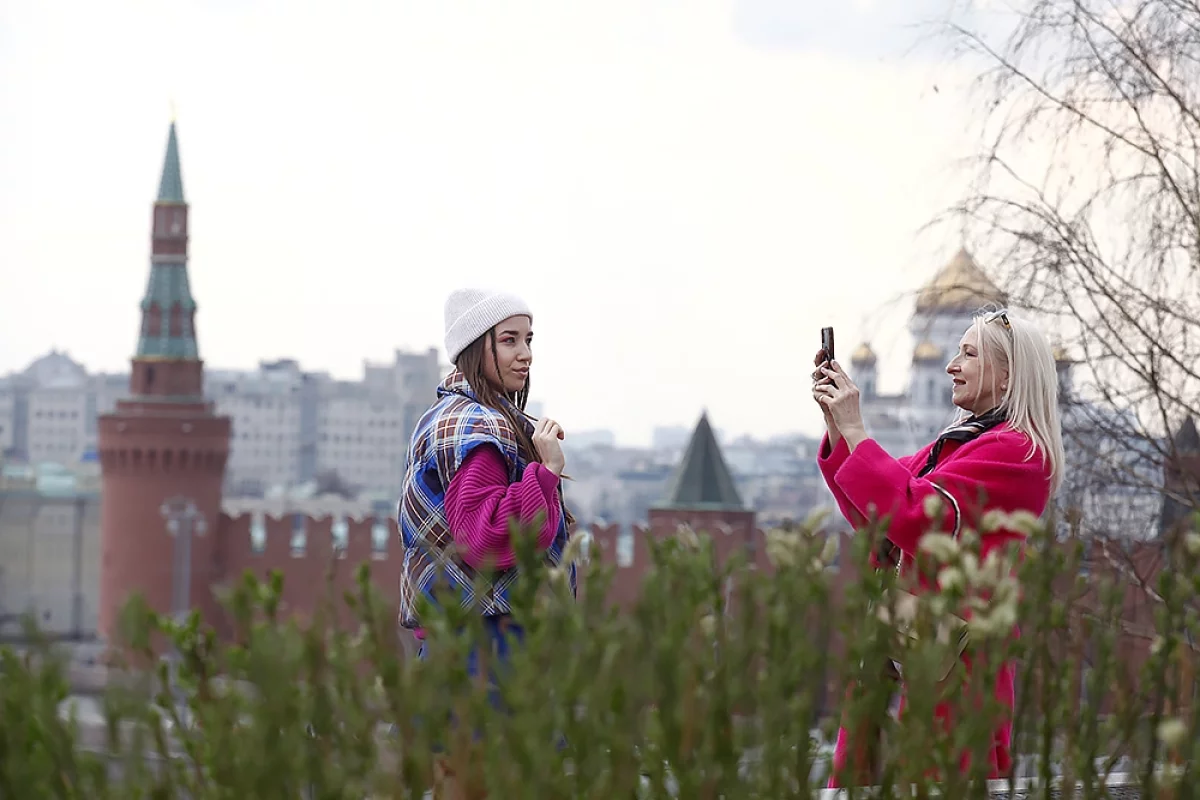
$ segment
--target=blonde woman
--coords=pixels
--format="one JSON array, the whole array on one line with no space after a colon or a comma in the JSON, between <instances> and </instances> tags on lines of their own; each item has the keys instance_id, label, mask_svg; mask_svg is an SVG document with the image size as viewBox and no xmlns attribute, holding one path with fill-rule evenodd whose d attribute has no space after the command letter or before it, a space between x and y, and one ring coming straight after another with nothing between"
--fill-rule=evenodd
<instances>
[{"instance_id":1,"label":"blonde woman","mask_svg":"<svg viewBox=\"0 0 1200 800\"><path fill-rule=\"evenodd\" d=\"M1043 513L1061 480L1064 461L1054 360L1047 338L1035 325L1005 310L976 315L946 369L952 385L953 403L963 411L961 418L917 454L897 459L887 454L865 431L856 384L836 362L828 364L823 350L817 354L812 395L824 413L827 431L818 459L822 473L847 521L862 529L872 514L888 518L886 538L875 558L875 566L912 574L919 541L933 524L926 515L926 499L938 496L945 515L939 527L956 535L967 526L979 530L981 517L989 511ZM872 783L874 736L853 735L844 728L839 731L830 788ZM994 779L1007 774L1011 764L1011 720L1006 718L995 729L988 770ZM1023 547L1024 533L1000 529L981 535L980 559L1015 542ZM1011 710L1014 704L1015 663L1002 666L993 691L998 702ZM918 576L920 591L938 591L937 583ZM939 719L952 726L948 705L937 709ZM970 671L969 650L961 660ZM852 750L854 765L846 764Z\"/></svg>"}]
</instances>

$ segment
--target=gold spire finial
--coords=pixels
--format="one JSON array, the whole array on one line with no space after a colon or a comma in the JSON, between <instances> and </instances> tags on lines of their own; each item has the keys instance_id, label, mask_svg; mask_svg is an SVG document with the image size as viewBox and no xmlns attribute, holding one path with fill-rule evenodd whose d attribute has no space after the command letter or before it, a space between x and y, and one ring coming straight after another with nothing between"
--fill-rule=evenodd
<instances>
[{"instance_id":1,"label":"gold spire finial","mask_svg":"<svg viewBox=\"0 0 1200 800\"><path fill-rule=\"evenodd\" d=\"M170 121L173 125L177 120L177 109L175 101L173 97L170 101Z\"/></svg>"}]
</instances>

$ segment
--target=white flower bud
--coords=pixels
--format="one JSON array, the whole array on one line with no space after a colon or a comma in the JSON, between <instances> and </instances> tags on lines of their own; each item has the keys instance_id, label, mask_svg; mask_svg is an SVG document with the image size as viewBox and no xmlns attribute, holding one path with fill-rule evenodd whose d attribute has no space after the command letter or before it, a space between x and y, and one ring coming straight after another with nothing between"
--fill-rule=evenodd
<instances>
[{"instance_id":1,"label":"white flower bud","mask_svg":"<svg viewBox=\"0 0 1200 800\"><path fill-rule=\"evenodd\" d=\"M831 535L826 540L821 552L820 559L823 564L828 565L832 563L836 558L838 554L840 546L838 535Z\"/></svg>"},{"instance_id":2,"label":"white flower bud","mask_svg":"<svg viewBox=\"0 0 1200 800\"><path fill-rule=\"evenodd\" d=\"M962 571L956 567L948 567L941 570L938 576L938 581L940 588L944 591L952 591L962 587L965 582Z\"/></svg>"},{"instance_id":3,"label":"white flower bud","mask_svg":"<svg viewBox=\"0 0 1200 800\"><path fill-rule=\"evenodd\" d=\"M1041 522L1038 516L1026 510L1019 510L1012 513L1009 518L1009 528L1014 531L1019 532L1027 536L1031 536L1035 534L1041 526Z\"/></svg>"},{"instance_id":4,"label":"white flower bud","mask_svg":"<svg viewBox=\"0 0 1200 800\"><path fill-rule=\"evenodd\" d=\"M1019 597L1019 581L1014 577L1010 575L1003 577L996 585L992 595L993 602L998 603L1010 603L1017 604Z\"/></svg>"},{"instance_id":5,"label":"white flower bud","mask_svg":"<svg viewBox=\"0 0 1200 800\"><path fill-rule=\"evenodd\" d=\"M961 563L965 575L969 584L973 586L979 585L980 573L978 557L974 553L968 552L963 555Z\"/></svg>"},{"instance_id":6,"label":"white flower bud","mask_svg":"<svg viewBox=\"0 0 1200 800\"><path fill-rule=\"evenodd\" d=\"M567 564L575 564L580 562L583 552L583 541L587 535L577 532L569 538L560 562Z\"/></svg>"},{"instance_id":7,"label":"white flower bud","mask_svg":"<svg viewBox=\"0 0 1200 800\"><path fill-rule=\"evenodd\" d=\"M1015 603L1005 603L996 607L993 611L991 617L992 622L998 633L1005 634L1013 628L1017 622L1017 611Z\"/></svg>"},{"instance_id":8,"label":"white flower bud","mask_svg":"<svg viewBox=\"0 0 1200 800\"><path fill-rule=\"evenodd\" d=\"M946 534L930 533L920 539L919 549L928 554L941 563L945 563L954 559L959 554L959 544L954 538Z\"/></svg>"},{"instance_id":9,"label":"white flower bud","mask_svg":"<svg viewBox=\"0 0 1200 800\"><path fill-rule=\"evenodd\" d=\"M831 510L827 507L818 507L811 512L802 525L803 529L809 532L815 532L821 529Z\"/></svg>"},{"instance_id":10,"label":"white flower bud","mask_svg":"<svg viewBox=\"0 0 1200 800\"><path fill-rule=\"evenodd\" d=\"M801 540L797 533L776 529L769 531L766 535L766 552L769 560L777 567L790 567L796 563L796 555Z\"/></svg>"},{"instance_id":11,"label":"white flower bud","mask_svg":"<svg viewBox=\"0 0 1200 800\"><path fill-rule=\"evenodd\" d=\"M926 518L930 520L937 520L941 518L944 508L944 504L941 496L935 492L926 496L923 501L923 508Z\"/></svg>"},{"instance_id":12,"label":"white flower bud","mask_svg":"<svg viewBox=\"0 0 1200 800\"><path fill-rule=\"evenodd\" d=\"M688 524L680 524L677 528L676 535L677 539L682 546L688 549L694 550L699 548L699 538L695 531Z\"/></svg>"},{"instance_id":13,"label":"white flower bud","mask_svg":"<svg viewBox=\"0 0 1200 800\"><path fill-rule=\"evenodd\" d=\"M968 527L963 529L958 538L961 547L969 550L974 549L979 545L980 541L979 534L973 529Z\"/></svg>"},{"instance_id":14,"label":"white flower bud","mask_svg":"<svg viewBox=\"0 0 1200 800\"><path fill-rule=\"evenodd\" d=\"M1185 546L1188 554L1194 557L1200 557L1200 534L1196 533L1188 533L1185 538Z\"/></svg>"},{"instance_id":15,"label":"white flower bud","mask_svg":"<svg viewBox=\"0 0 1200 800\"><path fill-rule=\"evenodd\" d=\"M1010 523L1008 515L1004 512L998 509L992 509L985 513L981 521L981 530L986 533L990 533L999 530L1010 528Z\"/></svg>"},{"instance_id":16,"label":"white flower bud","mask_svg":"<svg viewBox=\"0 0 1200 800\"><path fill-rule=\"evenodd\" d=\"M981 612L973 615L968 622L968 627L972 636L977 638L984 639L991 637L998 632L998 626L991 615Z\"/></svg>"},{"instance_id":17,"label":"white flower bud","mask_svg":"<svg viewBox=\"0 0 1200 800\"><path fill-rule=\"evenodd\" d=\"M1186 724L1181 719L1175 718L1169 718L1161 722L1157 730L1157 735L1160 741L1168 747L1175 748L1182 744L1185 740L1188 732Z\"/></svg>"},{"instance_id":18,"label":"white flower bud","mask_svg":"<svg viewBox=\"0 0 1200 800\"><path fill-rule=\"evenodd\" d=\"M996 550L993 550L988 553L978 574L975 585L983 587L993 587L999 584L1004 576L1004 566Z\"/></svg>"}]
</instances>

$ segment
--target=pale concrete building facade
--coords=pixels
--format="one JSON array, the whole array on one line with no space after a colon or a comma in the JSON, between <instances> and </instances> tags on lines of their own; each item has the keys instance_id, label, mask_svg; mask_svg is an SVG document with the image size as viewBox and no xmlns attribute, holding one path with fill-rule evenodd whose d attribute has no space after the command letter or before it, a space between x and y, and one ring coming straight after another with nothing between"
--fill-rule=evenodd
<instances>
[{"instance_id":1,"label":"pale concrete building facade","mask_svg":"<svg viewBox=\"0 0 1200 800\"><path fill-rule=\"evenodd\" d=\"M21 616L31 614L44 634L61 637L87 639L95 635L98 617L100 566L100 511L99 488L95 475L74 475L61 468L46 466L39 469L7 467L0 479L0 634L19 635Z\"/></svg>"}]
</instances>

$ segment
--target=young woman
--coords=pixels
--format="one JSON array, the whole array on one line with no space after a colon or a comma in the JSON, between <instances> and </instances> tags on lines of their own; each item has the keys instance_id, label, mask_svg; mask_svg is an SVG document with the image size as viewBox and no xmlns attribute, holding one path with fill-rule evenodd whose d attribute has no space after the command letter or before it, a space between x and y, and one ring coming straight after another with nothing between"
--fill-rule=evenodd
<instances>
[{"instance_id":1,"label":"young woman","mask_svg":"<svg viewBox=\"0 0 1200 800\"><path fill-rule=\"evenodd\" d=\"M1043 333L1032 324L1003 310L978 315L961 339L959 349L946 368L952 382L953 403L965 412L960 419L920 452L897 460L886 453L865 431L856 386L839 364L826 362L823 350L818 353L812 393L823 412L828 432L817 460L823 475L847 521L861 529L873 513L889 519L884 546L875 565L911 570L921 537L935 524L926 516L925 499L938 495L946 512L940 529L957 533L969 526L978 529L981 516L994 509L1009 513L1022 510L1041 516L1061 481L1064 457L1058 408L1057 380L1051 348ZM838 733L830 789L842 784L869 785L874 765L863 763L875 743L855 740L844 727ZM1011 721L1004 721L994 732L990 761L991 778L1003 777L1011 765ZM997 700L1011 710L1014 703L1015 665L1009 662L1001 668L993 691ZM981 535L980 558L1025 538L1019 531L999 530ZM950 723L948 706L937 710L938 717ZM853 750L855 765L846 765L849 751ZM969 651L962 661L969 671Z\"/></svg>"},{"instance_id":2,"label":"young woman","mask_svg":"<svg viewBox=\"0 0 1200 800\"><path fill-rule=\"evenodd\" d=\"M399 512L399 523L405 550L400 595L400 622L422 641L419 657L424 657L427 645L416 608L421 594L438 604L451 597L478 610L498 652L506 651L508 636L521 637L521 626L510 618L509 593L520 576L508 526L513 519L527 526L540 516L543 520L536 545L551 565L560 563L572 520L562 500L561 479L566 462L560 445L565 433L555 421L544 418L534 422L523 413L529 392L532 361L532 314L523 300L510 294L466 289L452 292L445 305L445 347L455 368L438 387L436 403L421 417L412 436ZM486 575L486 591L477 598L474 583L479 574ZM570 567L570 586L575 589L575 571Z\"/></svg>"},{"instance_id":3,"label":"young woman","mask_svg":"<svg viewBox=\"0 0 1200 800\"><path fill-rule=\"evenodd\" d=\"M520 623L511 619L510 592L520 577L509 526L512 520L528 526L540 517L536 546L552 566L561 562L573 519L563 503L561 484L565 460L560 443L565 433L553 419L533 420L523 412L529 394L532 359L532 315L525 301L510 294L472 289L453 291L445 304L445 347L454 368L437 389L437 400L418 422L409 447L403 492L399 504L399 524L405 550L399 600L399 621L420 640L419 659L438 643L427 639L416 608L422 594L435 604L453 601L481 613L490 651L483 659L477 650L469 655L468 672L490 683L495 680L494 665L505 660L512 644L524 636ZM435 762L436 797L463 798L479 776L456 777L448 762L439 757ZM571 592L577 590L574 564L567 566ZM476 578L485 576L484 594L477 596Z\"/></svg>"}]
</instances>

